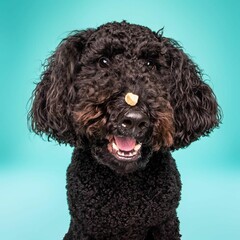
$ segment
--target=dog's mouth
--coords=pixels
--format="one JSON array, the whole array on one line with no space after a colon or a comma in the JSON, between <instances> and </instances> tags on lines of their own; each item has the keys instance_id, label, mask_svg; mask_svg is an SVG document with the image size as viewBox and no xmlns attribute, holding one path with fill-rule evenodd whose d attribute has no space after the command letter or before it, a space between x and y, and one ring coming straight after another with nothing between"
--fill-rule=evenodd
<instances>
[{"instance_id":1,"label":"dog's mouth","mask_svg":"<svg viewBox=\"0 0 240 240\"><path fill-rule=\"evenodd\" d=\"M121 161L130 162L138 160L141 156L141 151L142 143L140 143L134 138L127 136L117 136L113 135L115 136L110 136L107 138L109 142L107 147L109 152L118 160Z\"/></svg>"}]
</instances>

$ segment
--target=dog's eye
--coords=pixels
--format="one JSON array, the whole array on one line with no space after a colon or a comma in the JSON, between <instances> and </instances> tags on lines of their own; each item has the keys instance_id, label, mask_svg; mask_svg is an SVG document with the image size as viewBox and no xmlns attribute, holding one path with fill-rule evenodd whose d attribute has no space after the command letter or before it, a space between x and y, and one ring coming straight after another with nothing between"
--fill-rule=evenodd
<instances>
[{"instance_id":1,"label":"dog's eye","mask_svg":"<svg viewBox=\"0 0 240 240\"><path fill-rule=\"evenodd\" d=\"M105 57L101 57L98 62L100 67L102 68L106 68L109 67L110 63L110 60L109 59Z\"/></svg>"},{"instance_id":2,"label":"dog's eye","mask_svg":"<svg viewBox=\"0 0 240 240\"><path fill-rule=\"evenodd\" d=\"M146 68L152 69L156 67L156 65L154 61L150 60L148 60L145 65L148 67Z\"/></svg>"}]
</instances>

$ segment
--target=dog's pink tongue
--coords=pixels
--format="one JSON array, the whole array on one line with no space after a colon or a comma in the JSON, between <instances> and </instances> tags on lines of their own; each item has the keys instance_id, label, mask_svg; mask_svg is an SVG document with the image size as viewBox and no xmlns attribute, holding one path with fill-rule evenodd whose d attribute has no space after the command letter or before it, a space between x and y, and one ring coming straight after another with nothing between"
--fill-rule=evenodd
<instances>
[{"instance_id":1,"label":"dog's pink tongue","mask_svg":"<svg viewBox=\"0 0 240 240\"><path fill-rule=\"evenodd\" d=\"M133 150L136 145L136 140L134 138L126 137L120 137L114 136L115 142L119 149L123 151L129 151Z\"/></svg>"}]
</instances>

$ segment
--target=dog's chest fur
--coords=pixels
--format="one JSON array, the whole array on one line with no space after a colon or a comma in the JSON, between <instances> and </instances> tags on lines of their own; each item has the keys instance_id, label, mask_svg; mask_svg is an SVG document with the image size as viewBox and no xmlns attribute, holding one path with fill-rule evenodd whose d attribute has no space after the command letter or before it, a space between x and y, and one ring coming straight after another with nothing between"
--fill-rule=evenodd
<instances>
[{"instance_id":1,"label":"dog's chest fur","mask_svg":"<svg viewBox=\"0 0 240 240\"><path fill-rule=\"evenodd\" d=\"M118 235L120 231L125 231L132 228L137 229L147 229L150 227L159 225L169 217L169 214L174 213L180 199L181 181L174 160L169 153L157 153L153 155L146 168L127 175L119 175L106 166L97 163L96 160L92 159L88 152L75 149L71 163L69 167L67 176L68 200L73 222L87 233L94 235L108 236L108 234Z\"/></svg>"}]
</instances>

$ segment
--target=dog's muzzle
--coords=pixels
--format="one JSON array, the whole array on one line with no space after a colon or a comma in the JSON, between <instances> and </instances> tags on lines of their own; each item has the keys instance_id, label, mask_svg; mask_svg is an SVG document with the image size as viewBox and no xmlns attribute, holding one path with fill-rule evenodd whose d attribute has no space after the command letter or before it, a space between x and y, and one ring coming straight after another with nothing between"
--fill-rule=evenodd
<instances>
[{"instance_id":1,"label":"dog's muzzle","mask_svg":"<svg viewBox=\"0 0 240 240\"><path fill-rule=\"evenodd\" d=\"M149 129L150 121L147 115L141 111L135 110L128 110L130 111L123 113L125 114L120 114L117 120L117 128L118 132L117 135L109 136L108 139L109 143L108 146L108 150L117 160L122 161L126 161L128 162L135 161L141 157L142 141L148 130Z\"/></svg>"}]
</instances>

